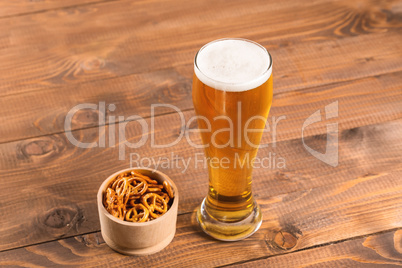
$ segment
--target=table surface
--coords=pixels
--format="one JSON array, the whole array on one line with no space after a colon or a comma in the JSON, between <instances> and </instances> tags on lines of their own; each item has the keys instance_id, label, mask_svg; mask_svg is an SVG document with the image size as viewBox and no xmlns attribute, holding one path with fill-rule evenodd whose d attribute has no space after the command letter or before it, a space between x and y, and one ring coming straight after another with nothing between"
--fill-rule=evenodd
<instances>
[{"instance_id":1,"label":"table surface","mask_svg":"<svg viewBox=\"0 0 402 268\"><path fill-rule=\"evenodd\" d=\"M327 0L317 1L184 1L180 0L124 1L87 0L55 1L2 1L0 7L0 265L31 267L46 266L124 266L128 265L174 267L196 266L345 267L402 265L402 1ZM204 152L192 147L185 138L179 139L185 130L197 128L196 123L185 125L194 114L191 91L194 54L203 44L222 37L241 37L257 41L267 48L273 56L274 99L268 122L271 128L262 139L269 146L259 151L259 156L268 159L264 168L255 168L253 176L253 192L262 209L263 223L258 232L244 240L230 243L212 240L200 230L195 221L194 212L207 192L207 169L195 163L195 156ZM167 158L171 165L157 167L176 182L180 195L176 235L171 244L158 254L139 257L121 255L110 249L102 240L96 202L96 193L102 181L112 173L136 163L146 166L161 157ZM325 153L327 136L338 138L338 164L334 167L313 156L307 149ZM152 104L172 104L185 115L184 124L173 107L154 106L154 121L151 120ZM303 128L303 124L317 110L322 119ZM152 136L159 145L179 141L169 148L153 148ZM140 148L131 148L124 143L123 134L131 144L146 141ZM179 159L191 159L190 165L186 170ZM140 121L147 124L149 129L143 135ZM200 141L197 133L188 136L196 143ZM338 130L327 135L327 126Z\"/></svg>"}]
</instances>

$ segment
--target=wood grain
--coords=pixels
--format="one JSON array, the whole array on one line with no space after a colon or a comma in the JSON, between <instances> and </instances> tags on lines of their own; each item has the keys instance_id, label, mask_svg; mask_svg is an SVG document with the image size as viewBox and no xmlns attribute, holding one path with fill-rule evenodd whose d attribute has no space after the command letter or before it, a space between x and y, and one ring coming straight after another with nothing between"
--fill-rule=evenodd
<instances>
[{"instance_id":1,"label":"wood grain","mask_svg":"<svg viewBox=\"0 0 402 268\"><path fill-rule=\"evenodd\" d=\"M35 137L64 131L64 121L67 113L76 105L86 103L93 103L97 104L101 101L116 104L116 122L119 115L127 117L132 115L149 116L151 104L170 103L183 110L192 109L191 89L192 64L158 71L113 79L90 82L77 85L71 85L1 97L2 112L0 116L0 142ZM313 90L317 98L321 97L317 90L325 89L327 93L332 87L337 88L345 86L359 94L364 94L366 99L372 97L374 102L381 97L381 86L392 87L394 91L400 85L399 74L381 77L381 73L402 70L402 63L399 59L402 55L399 44L402 40L400 36L377 34L360 37L353 37L335 41L329 41L320 43L295 45L290 48L273 49L272 53L278 60L275 64L274 78L275 84L274 108L272 115L277 112L276 107L280 106L279 114L289 114L289 101L292 107L299 102L300 95L307 96ZM96 113L93 117L82 116L76 119L72 129L77 129L100 125ZM347 82L347 81L367 76L376 75L379 81L363 80ZM366 95L364 89L374 87L376 96ZM309 68L299 68L296 62L303 62ZM327 83L339 83L340 80L346 83L336 85L322 86ZM337 92L332 92L331 97L326 93L325 97L336 98ZM365 50L361 49L362 44L371 44ZM373 112L384 113L384 109L379 108ZM400 109L389 111L397 115ZM388 40L386 45L382 45L384 37ZM365 61L365 56L376 60ZM329 58L344 53L341 57ZM299 91L287 94L294 89ZM382 49L377 49L381 46L387 46ZM290 100L286 98L290 96L294 97ZM303 99L304 103L311 100ZM392 79L389 83L388 76ZM359 84L363 81L367 84Z\"/></svg>"},{"instance_id":2,"label":"wood grain","mask_svg":"<svg viewBox=\"0 0 402 268\"><path fill-rule=\"evenodd\" d=\"M242 241L230 243L213 240L204 234L197 228L193 212L178 216L177 231L176 236L170 245L158 254L141 257L135 257L123 256L113 251L105 245L99 233L88 234L37 245L7 251L0 253L0 265L40 266L98 266L106 263L113 266L130 265L161 267L202 267L220 266L270 256L278 255L359 236L402 227L402 182L400 178L402 170L383 174L360 177L348 182L340 183L268 198L259 198L258 201L262 208L264 221L260 230L251 237ZM401 236L400 231L394 234L394 247L388 263L398 263L401 258ZM376 254L387 255L388 248L378 248L374 239L367 238L364 246L378 250ZM293 237L291 244L288 248L284 248L283 237Z\"/></svg>"},{"instance_id":3,"label":"wood grain","mask_svg":"<svg viewBox=\"0 0 402 268\"><path fill-rule=\"evenodd\" d=\"M67 8L81 6L86 4L102 2L104 1L100 0L71 0L67 1L57 0L59 1L41 0L37 1L31 0L15 0L11 1L0 1L0 19L7 17L19 16L23 16L32 13L46 12L46 11L63 8Z\"/></svg>"},{"instance_id":4,"label":"wood grain","mask_svg":"<svg viewBox=\"0 0 402 268\"><path fill-rule=\"evenodd\" d=\"M240 265L235 265L232 267L398 267L402 266L402 230L398 230L356 239L322 247L296 252L290 255L286 254L252 262L247 262Z\"/></svg>"},{"instance_id":5,"label":"wood grain","mask_svg":"<svg viewBox=\"0 0 402 268\"><path fill-rule=\"evenodd\" d=\"M195 1L173 0L131 1L127 0L43 1L0 1L0 200L0 266L42 267L47 266L101 266L204 267L234 265L286 267L395 266L402 265L402 52L402 1L348 0L297 1L293 0L273 1ZM160 108L156 111L155 128L143 132L136 115L142 116L150 128L150 104L172 103L183 111L186 122L194 115L191 99L192 62L195 52L208 41L228 36L249 38L266 46L274 58L275 97L269 120L271 129L262 140L269 146L259 151L259 158L269 158L269 166L254 169L253 192L262 209L264 220L260 230L248 239L233 243L219 242L202 233L195 221L194 212L207 192L207 169L201 164L196 165L195 158L204 154L202 150L191 147L185 139L168 148L152 148L151 135L159 145L172 142L183 133L198 128L196 123L186 126L170 108ZM161 254L141 257L119 255L106 246L100 234L95 195L102 181L117 170L134 165L155 165L146 161L130 163L130 155L139 160L152 157L149 161L169 157L171 166L157 166L178 184L181 197L176 238ZM305 146L324 153L327 137L327 124L338 124L339 163L337 167L328 166L307 152ZM116 105L116 110L106 110L106 122L99 121L100 113L92 109L80 110L73 118L71 127L64 129L66 113L77 104L88 103L97 104ZM305 119L319 109L325 119L324 107L338 102L338 117L311 124L301 133ZM129 142L134 143L146 136L148 141L140 148L128 148L118 138L121 126ZM78 148L67 138L71 133L79 142L98 143L94 148ZM272 136L272 119L287 116L278 123L276 142ZM199 133L190 133L191 140L200 143ZM180 159L190 159L189 168L184 168ZM278 160L283 158L285 165L277 166Z\"/></svg>"},{"instance_id":6,"label":"wood grain","mask_svg":"<svg viewBox=\"0 0 402 268\"><path fill-rule=\"evenodd\" d=\"M62 28L48 29L35 28L35 39L37 43L28 42L29 46L25 49L17 48L26 43L26 32L18 33L20 37L14 36L20 43L5 47L4 56L12 59L9 66L5 58L0 67L4 66L3 80L0 84L5 86L4 90L0 90L0 95L4 94L0 101L3 108L0 114L0 142L30 138L64 131L64 119L69 110L77 104L105 101L116 104L120 115L128 116L134 114L149 116L149 106L153 103L173 103L182 110L192 109L191 96L192 59L195 52L207 39L199 40L199 47L189 46L177 48L173 46L172 51L163 57L179 57L179 62L170 58L169 63L178 62L172 66L162 70L104 80L102 75L98 77L98 73L110 59L100 60L96 57L86 62L62 65L67 68L85 68L84 72L72 69L60 71L70 75L90 75L93 69L96 81L85 83L61 77L57 84L40 81L36 78L32 81L25 81L25 72L18 71L16 59L24 59L24 65L28 62L38 63L40 68L26 68L29 71L40 72L42 76L49 71L41 69L46 67L52 72L59 70L50 64L43 64L43 59L49 54L48 37L40 35L41 31L56 30L66 36L53 41L58 42L73 34L75 39L82 39L81 33L76 37L77 32L68 25L62 24ZM268 40L263 39L259 40L269 48L275 59L275 91L279 93L342 81L346 81L368 76L397 71L402 69L400 58L402 54L399 44L402 35L389 34L398 29L398 22L393 18L382 19L379 8L388 8L397 10L398 3L360 8L339 2L334 3L343 15L357 12L355 19L338 27L335 36L326 35L328 39L323 39L318 42L314 39L299 40L300 31L289 36L289 30L294 30L294 24L289 25L281 32L283 36L267 32ZM81 116L73 129L99 125L97 118ZM93 12L76 14L79 18L87 16L103 16L107 9L96 6ZM275 4L266 7L266 12L289 12L284 2L284 8ZM55 17L46 13L34 15L58 21L51 25L64 23L59 14ZM128 66L117 62L111 65L122 67L126 70L144 66L150 61L142 60L140 65ZM123 50L118 55L131 52L140 53L142 48L129 49L125 46L110 49ZM314 13L308 15L313 17L320 16L323 6L320 5L309 10ZM91 35L104 35L106 26L98 31L94 31L89 24L86 31L91 31ZM117 3L106 3L109 8L120 10L121 6ZM31 53L33 47L45 45L38 53ZM350 34L338 28L346 27L352 23ZM14 54L9 49L19 53L26 50L30 55ZM172 31L171 27L157 29L162 32ZM66 45L56 51L66 52ZM8 79L7 72L17 76ZM378 18L370 20L362 19L371 16ZM272 28L261 25L252 28L263 27L268 30ZM108 49L108 43L98 47ZM42 18L34 21L42 25ZM89 42L82 42L83 47L93 42ZM152 48L157 55L159 47ZM112 25L117 28L121 20ZM317 24L307 25L316 29ZM158 60L149 62L156 65ZM365 25L362 29L355 25ZM332 26L334 31L332 22L325 22ZM52 57L60 53L55 51ZM353 36L358 32L363 35ZM29 60L33 56L39 58ZM141 30L149 32L148 28ZM172 34L165 37L172 38ZM192 23L199 25L198 21ZM15 28L19 25L16 21ZM387 42L382 42L385 37Z\"/></svg>"},{"instance_id":7,"label":"wood grain","mask_svg":"<svg viewBox=\"0 0 402 268\"><path fill-rule=\"evenodd\" d=\"M52 11L20 17L5 19L0 26L0 70L2 77L0 88L1 94L12 94L62 85L72 84L164 69L186 64L191 65L195 53L201 46L209 41L227 36L248 38L259 42L271 50L282 48L284 52L278 55L274 54L276 72L291 82L295 87L341 80L350 73L357 75L366 71L366 75L377 74L380 69L384 72L393 71L398 67L400 35L387 34L387 42L383 42L375 35L371 37L365 37L371 34L399 33L402 25L399 12L401 1L362 1L357 4L346 1L331 1L296 3L292 0L268 2L260 0L256 0L245 6L243 1L208 1L196 2L177 0L168 2L161 1L120 1ZM344 63L350 56L354 60L351 65ZM338 39L351 37L348 41L337 43ZM294 50L299 44L303 49L303 53ZM337 75L336 69L346 69ZM355 44L352 49L342 46ZM385 60L389 62L385 66L380 63ZM326 73L317 73L318 68ZM329 40L328 44L319 44ZM367 46L361 43L370 42ZM310 44L302 46L306 42Z\"/></svg>"},{"instance_id":8,"label":"wood grain","mask_svg":"<svg viewBox=\"0 0 402 268\"><path fill-rule=\"evenodd\" d=\"M119 160L119 148L112 147L87 149L79 148L70 143L64 133L0 145L0 149L3 156L0 161L2 167L0 171L1 185L4 195L0 201L1 213L8 217L0 217L2 249L6 249L97 230L99 228L95 200L96 190L105 178L116 171L131 166L151 166L166 172L177 184L183 200L179 206L179 213L191 212L201 201L207 190L207 172L202 164L196 164L196 158L204 156L202 150L196 150L190 146L185 139L173 147L160 149L152 148L149 142L137 149L125 148L124 161ZM259 152L260 157L284 158L287 166L279 168L275 166L256 169L254 175L255 195L260 198L293 191L299 191L344 181L368 174L379 174L401 167L402 149L402 120L388 122L349 129L340 129L339 154L339 165L336 169L321 162L309 154L304 148L300 138L277 143L275 148L269 147ZM179 138L180 126L179 118L172 114L155 118L155 137L158 144L167 144ZM74 136L83 142L98 141L99 129L93 128L74 132ZM134 143L141 138L141 126L137 123L133 122L127 125L126 132L129 142ZM307 145L318 150L325 144L325 135L316 135L304 138ZM152 165L151 160L158 161L162 157L167 157L171 164L167 167ZM181 160L174 160L176 156L191 161L188 169L184 169ZM20 191L25 194L23 199L18 195L6 194ZM13 213L16 209L25 215L21 221L18 214ZM130 158L131 153L138 155ZM193 141L197 143L197 134ZM384 150L377 150L380 145ZM37 208L32 211L29 206ZM104 132L109 133L109 127Z\"/></svg>"}]
</instances>

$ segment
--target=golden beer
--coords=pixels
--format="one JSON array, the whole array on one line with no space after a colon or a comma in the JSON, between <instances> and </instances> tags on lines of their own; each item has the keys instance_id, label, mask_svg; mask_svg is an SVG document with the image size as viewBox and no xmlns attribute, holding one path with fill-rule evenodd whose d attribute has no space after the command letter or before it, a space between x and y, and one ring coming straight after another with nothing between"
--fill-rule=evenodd
<instances>
[{"instance_id":1,"label":"golden beer","mask_svg":"<svg viewBox=\"0 0 402 268\"><path fill-rule=\"evenodd\" d=\"M260 226L262 218L259 208L252 195L251 184L252 180L253 160L256 156L272 101L273 88L272 83L272 60L266 49L254 42L243 39L221 39L205 45L197 54L195 58L193 85L193 101L195 110L198 117L198 124L208 163L209 179L209 193L201 205L197 213L197 219L205 232L220 240L236 240L245 238L255 232Z\"/></svg>"}]
</instances>

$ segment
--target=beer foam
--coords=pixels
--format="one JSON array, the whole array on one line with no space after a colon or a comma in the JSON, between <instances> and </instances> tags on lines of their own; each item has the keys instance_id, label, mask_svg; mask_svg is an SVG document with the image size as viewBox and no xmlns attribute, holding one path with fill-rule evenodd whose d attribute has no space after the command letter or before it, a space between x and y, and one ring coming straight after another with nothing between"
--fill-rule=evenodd
<instances>
[{"instance_id":1,"label":"beer foam","mask_svg":"<svg viewBox=\"0 0 402 268\"><path fill-rule=\"evenodd\" d=\"M242 39L221 39L210 43L201 48L196 56L194 69L195 73L199 80L208 86L219 90L237 92L246 91L257 87L261 85L270 77L272 70L271 57L265 48L255 42Z\"/></svg>"}]
</instances>

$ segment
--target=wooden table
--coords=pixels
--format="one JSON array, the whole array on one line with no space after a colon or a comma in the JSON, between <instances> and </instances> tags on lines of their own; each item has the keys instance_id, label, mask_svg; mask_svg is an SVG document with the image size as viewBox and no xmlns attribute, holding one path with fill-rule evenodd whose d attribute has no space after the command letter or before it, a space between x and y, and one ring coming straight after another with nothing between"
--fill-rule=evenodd
<instances>
[{"instance_id":1,"label":"wooden table","mask_svg":"<svg viewBox=\"0 0 402 268\"><path fill-rule=\"evenodd\" d=\"M321 267L396 266L402 265L402 1L339 0L305 1L288 0L274 1L123 1L88 0L54 1L3 1L0 7L0 265L29 267L48 266L150 266L154 267L217 266ZM276 142L271 131L263 136L269 147L259 151L260 156L274 155L284 159L287 166L254 169L253 192L262 209L264 221L259 231L245 240L231 243L215 241L201 231L195 221L194 212L207 191L207 170L192 163L184 173L183 166L158 167L176 182L181 196L176 236L170 245L158 254L141 257L125 256L112 251L101 238L95 194L102 181L117 170L129 167L135 153L142 159L149 157L188 158L203 150L193 148L184 138L170 148L151 148L151 134L158 144L166 144L177 139L186 128L175 111L168 107L155 107L155 129L151 131L151 104L171 104L183 111L186 121L194 115L191 92L194 54L204 43L223 37L241 37L258 41L271 52L274 62L274 100L268 123L282 118L277 125ZM305 145L321 153L325 152L328 123L338 127L339 163L334 167L322 162L307 151ZM146 143L137 149L118 144L119 128L124 130L128 142L135 143L142 138L141 126L135 115L142 117L149 126ZM301 139L303 122L318 110L323 120L307 126ZM337 103L338 113L325 120L325 106ZM65 127L66 117L77 104L93 104L76 112ZM69 135L81 142L92 144L93 148L79 148L72 143ZM106 122L101 109L105 105ZM199 142L198 134L191 138Z\"/></svg>"}]
</instances>

